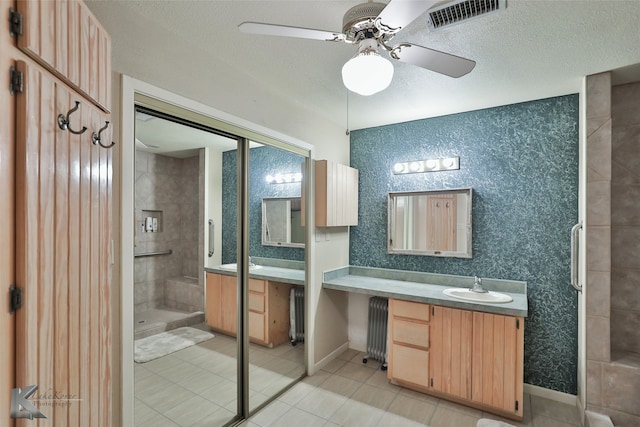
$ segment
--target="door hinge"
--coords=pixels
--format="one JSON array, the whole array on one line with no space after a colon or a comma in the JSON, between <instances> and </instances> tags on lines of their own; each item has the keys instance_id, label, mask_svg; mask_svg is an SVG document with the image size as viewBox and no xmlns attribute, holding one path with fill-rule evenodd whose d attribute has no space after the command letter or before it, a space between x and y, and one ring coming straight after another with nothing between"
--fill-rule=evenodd
<instances>
[{"instance_id":1,"label":"door hinge","mask_svg":"<svg viewBox=\"0 0 640 427\"><path fill-rule=\"evenodd\" d=\"M22 14L18 12L12 8L10 8L10 29L9 27L11 37L19 36L23 34L23 19Z\"/></svg>"},{"instance_id":2,"label":"door hinge","mask_svg":"<svg viewBox=\"0 0 640 427\"><path fill-rule=\"evenodd\" d=\"M431 378L430 381L430 387L433 387L433 378Z\"/></svg>"},{"instance_id":3,"label":"door hinge","mask_svg":"<svg viewBox=\"0 0 640 427\"><path fill-rule=\"evenodd\" d=\"M14 313L18 309L22 307L23 300L22 299L22 289L18 288L14 285L11 285L9 289L10 297L10 313Z\"/></svg>"},{"instance_id":4,"label":"door hinge","mask_svg":"<svg viewBox=\"0 0 640 427\"><path fill-rule=\"evenodd\" d=\"M516 399L515 404L515 411L518 411L519 407L519 403Z\"/></svg>"},{"instance_id":5,"label":"door hinge","mask_svg":"<svg viewBox=\"0 0 640 427\"><path fill-rule=\"evenodd\" d=\"M15 68L14 66L11 66L10 71L10 95L14 95L16 93L22 93L23 91L24 82L23 73Z\"/></svg>"},{"instance_id":6,"label":"door hinge","mask_svg":"<svg viewBox=\"0 0 640 427\"><path fill-rule=\"evenodd\" d=\"M516 329L519 329L520 327L520 323L519 319L516 319Z\"/></svg>"},{"instance_id":7,"label":"door hinge","mask_svg":"<svg viewBox=\"0 0 640 427\"><path fill-rule=\"evenodd\" d=\"M435 315L435 311L433 305L432 307L432 311L431 309L432 313L431 313L433 317Z\"/></svg>"}]
</instances>

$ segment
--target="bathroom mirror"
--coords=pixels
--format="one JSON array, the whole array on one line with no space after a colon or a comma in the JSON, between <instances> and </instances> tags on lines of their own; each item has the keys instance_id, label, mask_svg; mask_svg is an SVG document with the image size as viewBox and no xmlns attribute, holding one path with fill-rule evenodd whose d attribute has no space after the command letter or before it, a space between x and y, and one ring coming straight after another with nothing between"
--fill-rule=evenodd
<instances>
[{"instance_id":1,"label":"bathroom mirror","mask_svg":"<svg viewBox=\"0 0 640 427\"><path fill-rule=\"evenodd\" d=\"M262 198L262 244L267 246L298 247L300 248L305 246L305 231L301 224L301 197L288 197L284 198Z\"/></svg>"},{"instance_id":2,"label":"bathroom mirror","mask_svg":"<svg viewBox=\"0 0 640 427\"><path fill-rule=\"evenodd\" d=\"M389 192L388 197L388 253L447 257L472 258L472 188L459 189L404 192Z\"/></svg>"}]
</instances>

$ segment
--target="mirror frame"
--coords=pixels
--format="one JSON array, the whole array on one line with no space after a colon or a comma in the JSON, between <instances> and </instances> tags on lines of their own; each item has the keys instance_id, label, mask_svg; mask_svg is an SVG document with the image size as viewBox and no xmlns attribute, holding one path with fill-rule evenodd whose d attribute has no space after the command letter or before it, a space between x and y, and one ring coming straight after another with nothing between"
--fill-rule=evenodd
<instances>
[{"instance_id":1,"label":"mirror frame","mask_svg":"<svg viewBox=\"0 0 640 427\"><path fill-rule=\"evenodd\" d=\"M388 192L388 199L387 226L387 253L395 254L444 257L467 258L472 258L472 204L473 200L472 193L472 188L458 188L456 189L448 189L398 192ZM392 238L394 229L395 207L395 199L400 196L450 194L450 193L467 195L468 201L465 214L466 222L465 228L467 233L466 244L466 250L462 251L417 250L415 249L398 249L393 247L392 242Z\"/></svg>"},{"instance_id":2,"label":"mirror frame","mask_svg":"<svg viewBox=\"0 0 640 427\"><path fill-rule=\"evenodd\" d=\"M274 201L297 200L301 200L301 196L292 196L290 197L268 197L262 198L261 202L262 206L262 221L261 242L263 246L285 247L298 248L305 248L305 242L300 243L288 242L271 242L266 239L266 221L265 223L266 212L265 201Z\"/></svg>"}]
</instances>

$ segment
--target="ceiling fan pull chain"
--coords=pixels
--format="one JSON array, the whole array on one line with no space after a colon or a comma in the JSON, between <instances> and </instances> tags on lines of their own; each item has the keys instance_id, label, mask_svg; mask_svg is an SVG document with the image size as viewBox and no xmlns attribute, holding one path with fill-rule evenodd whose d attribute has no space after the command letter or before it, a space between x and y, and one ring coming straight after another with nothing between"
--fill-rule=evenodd
<instances>
[{"instance_id":1,"label":"ceiling fan pull chain","mask_svg":"<svg viewBox=\"0 0 640 427\"><path fill-rule=\"evenodd\" d=\"M349 91L347 88L346 93L346 122L347 128L345 133L347 136L350 135L349 124Z\"/></svg>"}]
</instances>

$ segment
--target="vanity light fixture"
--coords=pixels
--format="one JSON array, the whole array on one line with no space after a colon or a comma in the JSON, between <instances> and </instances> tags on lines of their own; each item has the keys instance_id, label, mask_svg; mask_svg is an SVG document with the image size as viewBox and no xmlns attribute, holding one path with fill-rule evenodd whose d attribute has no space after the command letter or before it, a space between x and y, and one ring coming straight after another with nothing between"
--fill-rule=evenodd
<instances>
[{"instance_id":1,"label":"vanity light fixture","mask_svg":"<svg viewBox=\"0 0 640 427\"><path fill-rule=\"evenodd\" d=\"M270 175L270 174L265 177L266 182L270 184L280 184L297 183L302 181L302 173L298 172L294 173L283 173L285 174L277 173L274 175Z\"/></svg>"},{"instance_id":2,"label":"vanity light fixture","mask_svg":"<svg viewBox=\"0 0 640 427\"><path fill-rule=\"evenodd\" d=\"M430 172L452 170L458 170L460 169L458 156L455 157L432 159L416 161L402 162L394 164L393 170L394 174L402 174L415 173Z\"/></svg>"}]
</instances>

